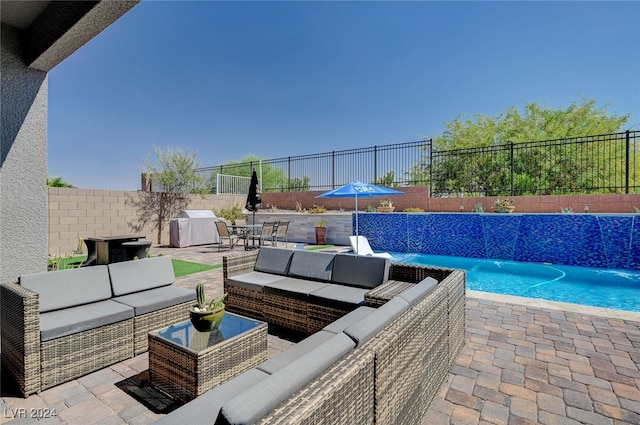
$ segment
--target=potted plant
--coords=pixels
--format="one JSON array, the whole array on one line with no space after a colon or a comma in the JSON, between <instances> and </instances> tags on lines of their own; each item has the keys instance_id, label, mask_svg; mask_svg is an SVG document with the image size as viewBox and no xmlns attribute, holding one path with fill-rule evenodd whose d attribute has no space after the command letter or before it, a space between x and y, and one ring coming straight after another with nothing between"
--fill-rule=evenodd
<instances>
[{"instance_id":1,"label":"potted plant","mask_svg":"<svg viewBox=\"0 0 640 425\"><path fill-rule=\"evenodd\" d=\"M326 229L325 225L327 221L328 220L324 218L319 221L315 223L316 244L318 245L322 245L326 244Z\"/></svg>"},{"instance_id":2,"label":"potted plant","mask_svg":"<svg viewBox=\"0 0 640 425\"><path fill-rule=\"evenodd\" d=\"M393 212L395 208L393 205L393 201L390 199L385 199L380 201L380 205L377 209L378 212Z\"/></svg>"},{"instance_id":3,"label":"potted plant","mask_svg":"<svg viewBox=\"0 0 640 425\"><path fill-rule=\"evenodd\" d=\"M508 213L513 212L515 208L514 201L511 199L505 198L507 199L499 199L499 198L494 201L493 208L495 212L500 213Z\"/></svg>"},{"instance_id":4,"label":"potted plant","mask_svg":"<svg viewBox=\"0 0 640 425\"><path fill-rule=\"evenodd\" d=\"M196 289L197 304L190 308L190 319L195 329L202 332L207 332L217 328L220 324L225 314L225 307L224 300L228 294L226 293L207 304L206 299L204 284L198 282Z\"/></svg>"}]
</instances>

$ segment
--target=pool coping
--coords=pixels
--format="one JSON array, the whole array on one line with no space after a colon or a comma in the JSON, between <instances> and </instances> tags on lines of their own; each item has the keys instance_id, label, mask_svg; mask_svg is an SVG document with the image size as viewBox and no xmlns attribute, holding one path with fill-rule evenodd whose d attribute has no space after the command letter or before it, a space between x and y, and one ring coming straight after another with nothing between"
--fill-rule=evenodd
<instances>
[{"instance_id":1,"label":"pool coping","mask_svg":"<svg viewBox=\"0 0 640 425\"><path fill-rule=\"evenodd\" d=\"M467 297L517 304L540 308L545 308L573 312L583 314L587 314L632 321L640 322L640 312L637 312L590 306L581 304L569 303L532 298L501 294L467 289L466 293Z\"/></svg>"}]
</instances>

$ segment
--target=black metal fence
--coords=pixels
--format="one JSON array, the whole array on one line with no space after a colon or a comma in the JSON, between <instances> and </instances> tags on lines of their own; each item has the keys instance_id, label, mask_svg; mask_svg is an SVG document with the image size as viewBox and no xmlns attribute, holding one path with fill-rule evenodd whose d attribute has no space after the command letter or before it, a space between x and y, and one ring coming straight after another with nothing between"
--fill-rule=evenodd
<instances>
[{"instance_id":1,"label":"black metal fence","mask_svg":"<svg viewBox=\"0 0 640 425\"><path fill-rule=\"evenodd\" d=\"M265 160L249 163L229 164L198 169L206 175L212 192L217 192L215 175L220 174L250 176L251 170L256 169L261 180L262 192L278 192L334 189L356 179L389 187L429 186L432 197L534 195L592 193L640 193L640 130L627 132L544 141L511 143L490 147L436 151L431 140L395 144Z\"/></svg>"}]
</instances>

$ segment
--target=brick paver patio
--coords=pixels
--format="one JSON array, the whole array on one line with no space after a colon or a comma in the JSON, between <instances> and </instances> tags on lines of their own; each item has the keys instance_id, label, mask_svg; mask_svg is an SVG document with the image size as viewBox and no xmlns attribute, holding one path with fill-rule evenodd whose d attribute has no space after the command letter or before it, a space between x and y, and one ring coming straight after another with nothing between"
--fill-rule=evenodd
<instances>
[{"instance_id":1,"label":"brick paver patio","mask_svg":"<svg viewBox=\"0 0 640 425\"><path fill-rule=\"evenodd\" d=\"M640 424L640 314L554 303L469 291L467 295L467 341L422 425L453 424L551 424L566 425L589 424ZM139 374L148 368L147 353L24 399L7 393L8 384L2 383L0 423L21 424L150 424L163 415L153 413L115 385L126 378ZM222 254L212 245L185 248L153 248L153 254L161 253L185 260L220 265ZM179 286L194 288L199 281L206 284L208 297L222 294L222 268L178 278ZM269 335L269 352L272 356L293 344L274 335Z\"/></svg>"}]
</instances>

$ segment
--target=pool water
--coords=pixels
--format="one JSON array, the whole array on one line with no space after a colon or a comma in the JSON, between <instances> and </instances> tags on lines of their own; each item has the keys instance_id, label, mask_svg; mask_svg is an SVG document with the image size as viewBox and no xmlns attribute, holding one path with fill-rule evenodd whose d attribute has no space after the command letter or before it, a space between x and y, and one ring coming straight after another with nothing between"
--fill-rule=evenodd
<instances>
[{"instance_id":1,"label":"pool water","mask_svg":"<svg viewBox=\"0 0 640 425\"><path fill-rule=\"evenodd\" d=\"M463 269L467 271L467 288L473 290L579 304L600 307L640 312L640 272L618 269L605 269L570 266L542 263L529 263L499 260L403 253L391 253L395 262Z\"/></svg>"}]
</instances>

